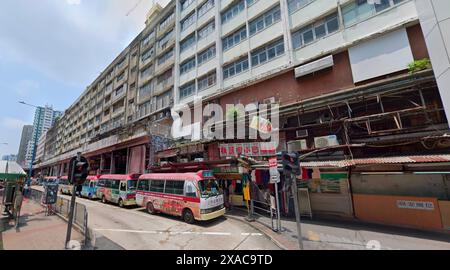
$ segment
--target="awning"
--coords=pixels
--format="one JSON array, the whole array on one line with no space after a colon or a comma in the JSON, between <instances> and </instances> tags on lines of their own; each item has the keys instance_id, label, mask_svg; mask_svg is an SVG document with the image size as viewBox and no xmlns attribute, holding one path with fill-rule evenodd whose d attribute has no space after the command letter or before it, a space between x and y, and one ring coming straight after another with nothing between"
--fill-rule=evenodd
<instances>
[{"instance_id":1,"label":"awning","mask_svg":"<svg viewBox=\"0 0 450 270\"><path fill-rule=\"evenodd\" d=\"M20 180L21 178L25 178L27 175L24 171L20 165L15 162L5 161L0 161L0 179L11 180Z\"/></svg>"},{"instance_id":2,"label":"awning","mask_svg":"<svg viewBox=\"0 0 450 270\"><path fill-rule=\"evenodd\" d=\"M304 162L300 162L300 166L306 168L343 168L358 165L365 165L388 164L400 164L423 163L445 163L450 162L450 155L428 155L426 156L411 156L389 157L372 158L362 159L345 160L331 161L318 161Z\"/></svg>"}]
</instances>

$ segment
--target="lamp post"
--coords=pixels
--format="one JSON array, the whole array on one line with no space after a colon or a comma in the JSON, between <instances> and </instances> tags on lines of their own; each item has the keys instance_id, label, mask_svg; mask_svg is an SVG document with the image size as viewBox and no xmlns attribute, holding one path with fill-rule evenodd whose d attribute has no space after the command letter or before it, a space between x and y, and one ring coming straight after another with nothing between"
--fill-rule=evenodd
<instances>
[{"instance_id":1,"label":"lamp post","mask_svg":"<svg viewBox=\"0 0 450 270\"><path fill-rule=\"evenodd\" d=\"M37 143L38 143L37 133L38 133L34 126L35 123L33 123L33 142L32 157L29 168L29 179L33 178L32 177L33 164L36 156ZM30 104L27 103L23 101L19 101L20 104L36 108L37 109L44 108L42 107Z\"/></svg>"}]
</instances>

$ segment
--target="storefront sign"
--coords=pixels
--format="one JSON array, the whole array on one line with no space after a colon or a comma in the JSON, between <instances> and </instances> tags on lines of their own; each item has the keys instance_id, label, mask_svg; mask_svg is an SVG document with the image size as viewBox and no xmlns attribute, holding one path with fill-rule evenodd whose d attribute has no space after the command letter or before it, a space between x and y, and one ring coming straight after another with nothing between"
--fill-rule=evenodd
<instances>
[{"instance_id":1,"label":"storefront sign","mask_svg":"<svg viewBox=\"0 0 450 270\"><path fill-rule=\"evenodd\" d=\"M276 148L275 144L271 143L239 143L235 144L222 144L219 146L220 156L223 157L235 157L241 155L257 157L262 156L272 156L276 154Z\"/></svg>"},{"instance_id":2,"label":"storefront sign","mask_svg":"<svg viewBox=\"0 0 450 270\"><path fill-rule=\"evenodd\" d=\"M424 210L431 211L435 210L435 207L433 202L416 201L412 201L398 200L397 203L397 207L401 209L407 209Z\"/></svg>"}]
</instances>

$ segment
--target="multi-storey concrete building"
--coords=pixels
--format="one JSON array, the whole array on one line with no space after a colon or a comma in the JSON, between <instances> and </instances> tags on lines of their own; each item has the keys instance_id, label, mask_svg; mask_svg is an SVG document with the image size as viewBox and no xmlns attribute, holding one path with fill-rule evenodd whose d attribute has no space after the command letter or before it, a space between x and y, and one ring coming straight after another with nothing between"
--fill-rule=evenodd
<instances>
[{"instance_id":1,"label":"multi-storey concrete building","mask_svg":"<svg viewBox=\"0 0 450 270\"><path fill-rule=\"evenodd\" d=\"M63 114L58 111L53 110L52 106L46 106L44 107L37 107L35 114L33 126L33 130L31 138L27 145L26 158L26 167L30 166L33 159L33 155L36 155L36 150L38 145L38 141L40 137L52 127L56 120L58 118Z\"/></svg>"},{"instance_id":2,"label":"multi-storey concrete building","mask_svg":"<svg viewBox=\"0 0 450 270\"><path fill-rule=\"evenodd\" d=\"M23 167L25 167L26 163L25 164L26 159L26 155L28 144L32 137L33 127L32 125L25 125L22 130L22 132L20 144L17 156L17 163Z\"/></svg>"},{"instance_id":3,"label":"multi-storey concrete building","mask_svg":"<svg viewBox=\"0 0 450 270\"><path fill-rule=\"evenodd\" d=\"M67 174L68 169L67 164L69 158L80 151L90 158L93 173L108 172L122 173L129 172L142 173L145 169L145 163L149 158L149 131L153 130L152 134L167 134L165 127L170 126L170 109L173 104L175 28L175 2L167 5L164 9L157 4L149 11L145 28L131 43L100 75L65 112L54 128L50 130L46 140L46 158L36 168L51 169L46 172L55 175Z\"/></svg>"},{"instance_id":4,"label":"multi-storey concrete building","mask_svg":"<svg viewBox=\"0 0 450 270\"><path fill-rule=\"evenodd\" d=\"M384 217L394 224L396 216L403 216L401 205L385 202L426 201L434 205L450 199L450 193L440 186L448 181L449 157L444 155L450 148L448 121L436 78L445 80L445 69L434 70L426 61L417 62L434 55L432 37L424 35L416 4L419 0L220 0L176 0L164 8L156 6L150 11L145 28L85 91L47 134L44 159L37 167L52 175L68 174L67 162L80 151L90 160L92 173L141 173L149 168L155 171L183 171L210 168L206 162L226 163L247 149L255 158L263 160L276 152L263 151L258 144L263 140L246 139L234 140L205 140L165 149L168 130L171 124L170 107L177 109L186 104L191 105L196 96L204 97L204 104L217 103L225 109L227 104L280 103L280 142L277 151L297 152L303 155L304 179L316 178L312 185L321 187L311 190L312 212L356 217L375 222L384 214L366 208L380 203L399 215ZM218 178L241 181L239 171L216 167ZM432 221L421 227L442 228L445 219L435 207ZM288 191L281 194L285 213L291 211L292 197ZM163 167L152 167L155 151ZM415 226L414 214L403 224ZM449 209L448 202L440 205L441 209ZM383 181L386 173L391 182ZM409 180L414 178L414 189ZM441 91L447 86L442 82ZM425 216L420 220L432 220ZM409 198L392 196L414 196Z\"/></svg>"}]
</instances>

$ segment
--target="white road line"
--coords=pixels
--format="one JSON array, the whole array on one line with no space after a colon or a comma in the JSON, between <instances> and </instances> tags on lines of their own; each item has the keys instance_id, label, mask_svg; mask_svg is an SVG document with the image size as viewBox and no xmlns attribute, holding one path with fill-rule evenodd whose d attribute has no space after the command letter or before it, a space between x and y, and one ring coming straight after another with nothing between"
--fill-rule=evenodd
<instances>
[{"instance_id":1,"label":"white road line","mask_svg":"<svg viewBox=\"0 0 450 270\"><path fill-rule=\"evenodd\" d=\"M194 234L196 235L217 236L231 236L232 234L233 233L225 232L178 232L156 231L143 231L135 230L115 229L94 229L94 231L97 231L102 232L100 231L109 232L115 232L145 234L160 234L181 235L190 235ZM262 236L262 234L256 233L241 233L242 236Z\"/></svg>"}]
</instances>

